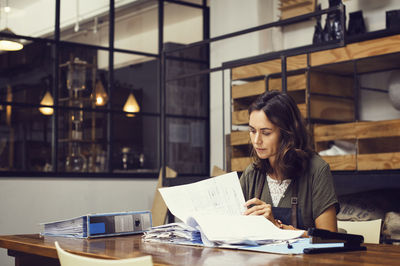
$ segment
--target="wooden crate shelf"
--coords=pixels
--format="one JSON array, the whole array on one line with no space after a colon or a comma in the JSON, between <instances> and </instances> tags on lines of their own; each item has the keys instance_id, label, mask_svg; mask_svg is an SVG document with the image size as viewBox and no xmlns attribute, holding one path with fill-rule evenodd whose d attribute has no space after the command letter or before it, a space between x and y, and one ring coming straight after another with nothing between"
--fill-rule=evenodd
<instances>
[{"instance_id":1,"label":"wooden crate shelf","mask_svg":"<svg viewBox=\"0 0 400 266\"><path fill-rule=\"evenodd\" d=\"M232 124L235 125L247 125L249 121L248 112L247 110L239 110L241 111L236 111L232 112Z\"/></svg>"},{"instance_id":2,"label":"wooden crate shelf","mask_svg":"<svg viewBox=\"0 0 400 266\"><path fill-rule=\"evenodd\" d=\"M332 97L326 96L312 95L310 98L309 109L310 107L310 119L319 119L335 121L354 121L354 101L350 99L330 98Z\"/></svg>"},{"instance_id":3,"label":"wooden crate shelf","mask_svg":"<svg viewBox=\"0 0 400 266\"><path fill-rule=\"evenodd\" d=\"M314 12L316 8L316 0L282 0L280 1L281 19L286 19Z\"/></svg>"},{"instance_id":4,"label":"wooden crate shelf","mask_svg":"<svg viewBox=\"0 0 400 266\"><path fill-rule=\"evenodd\" d=\"M232 85L232 99L239 99L247 97L256 96L261 94L266 91L266 87L265 82L264 80L258 80L260 81L249 82L244 84L238 85Z\"/></svg>"},{"instance_id":5,"label":"wooden crate shelf","mask_svg":"<svg viewBox=\"0 0 400 266\"><path fill-rule=\"evenodd\" d=\"M400 169L400 120L388 120L386 121L359 122L331 125L315 125L314 130L314 140L316 151L318 152L326 148L329 141L342 140L352 141L356 146L357 153L353 155L331 156L322 156L330 165L332 170L377 170Z\"/></svg>"},{"instance_id":6,"label":"wooden crate shelf","mask_svg":"<svg viewBox=\"0 0 400 266\"><path fill-rule=\"evenodd\" d=\"M251 163L250 152L251 144L249 135L249 131L233 131L230 135L230 144L232 148L231 171L236 171L240 172L244 171L247 166Z\"/></svg>"},{"instance_id":7,"label":"wooden crate shelf","mask_svg":"<svg viewBox=\"0 0 400 266\"><path fill-rule=\"evenodd\" d=\"M372 138L387 137L400 136L400 120L394 120L379 121L371 122L358 122L357 125L357 137L360 139Z\"/></svg>"},{"instance_id":8,"label":"wooden crate shelf","mask_svg":"<svg viewBox=\"0 0 400 266\"><path fill-rule=\"evenodd\" d=\"M315 123L326 123L332 125L315 125L314 134L315 150L320 151L326 148L330 141L339 140L351 141L356 147L357 153L352 155L324 157L331 166L332 170L373 170L400 169L400 138L400 125L399 120L372 122L354 122L356 118L356 109L355 98L358 94L354 77L361 74L376 71L385 71L395 69L400 69L400 34L348 44L342 47L286 57L286 78L287 92L295 101L298 106L303 117L309 122L310 129ZM248 125L248 107L255 98L266 90L282 90L282 82L281 78L282 62L280 57L262 62L231 68L231 77L233 81L247 81L247 83L232 86L232 125ZM243 171L250 161L245 152L240 152L245 145L233 135L234 140L231 144L235 151L229 159L232 164L232 169ZM290 1L284 3L298 5L301 1Z\"/></svg>"},{"instance_id":9,"label":"wooden crate shelf","mask_svg":"<svg viewBox=\"0 0 400 266\"><path fill-rule=\"evenodd\" d=\"M250 157L240 157L236 158L232 158L231 161L231 171L234 171L243 172L246 168L251 162L252 161Z\"/></svg>"},{"instance_id":10,"label":"wooden crate shelf","mask_svg":"<svg viewBox=\"0 0 400 266\"><path fill-rule=\"evenodd\" d=\"M389 153L367 154L359 154L357 157L358 170L381 170L400 169L400 152L391 152L393 153Z\"/></svg>"},{"instance_id":11,"label":"wooden crate shelf","mask_svg":"<svg viewBox=\"0 0 400 266\"><path fill-rule=\"evenodd\" d=\"M230 137L230 142L231 146L243 145L250 144L249 131L232 131Z\"/></svg>"},{"instance_id":12,"label":"wooden crate shelf","mask_svg":"<svg viewBox=\"0 0 400 266\"><path fill-rule=\"evenodd\" d=\"M351 171L352 170L356 170L357 166L356 155L352 154L348 154L350 155L332 156L322 156L322 157L330 166L331 170L347 170Z\"/></svg>"},{"instance_id":13,"label":"wooden crate shelf","mask_svg":"<svg viewBox=\"0 0 400 266\"><path fill-rule=\"evenodd\" d=\"M258 63L252 64L233 68L231 72L232 74L232 80L236 80L247 79L251 78L268 76L268 75L276 73L280 73L282 70L281 59L276 59ZM307 56L308 55L304 54L299 55L287 57L287 70L289 71L303 69L307 68Z\"/></svg>"},{"instance_id":14,"label":"wooden crate shelf","mask_svg":"<svg viewBox=\"0 0 400 266\"><path fill-rule=\"evenodd\" d=\"M310 63L312 67L323 65L343 62L351 60L366 58L368 57L400 52L400 35L394 35L392 36L364 41L350 44L343 47L315 52L310 54Z\"/></svg>"},{"instance_id":15,"label":"wooden crate shelf","mask_svg":"<svg viewBox=\"0 0 400 266\"><path fill-rule=\"evenodd\" d=\"M354 97L354 82L353 77L343 76L327 73L323 73L314 71L310 71L310 82L309 89L311 93L318 93L330 95L334 96L338 96L352 98Z\"/></svg>"},{"instance_id":16,"label":"wooden crate shelf","mask_svg":"<svg viewBox=\"0 0 400 266\"><path fill-rule=\"evenodd\" d=\"M304 74L292 75L287 77L287 91L290 91L305 90L307 86L307 74L303 73ZM268 89L271 90L282 90L282 79L280 78L270 78L268 81Z\"/></svg>"}]
</instances>

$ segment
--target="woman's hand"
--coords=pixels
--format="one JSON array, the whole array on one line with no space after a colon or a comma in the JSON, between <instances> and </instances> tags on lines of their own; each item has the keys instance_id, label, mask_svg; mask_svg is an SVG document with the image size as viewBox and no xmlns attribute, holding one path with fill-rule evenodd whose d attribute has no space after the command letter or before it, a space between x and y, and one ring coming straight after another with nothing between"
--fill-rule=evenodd
<instances>
[{"instance_id":1,"label":"woman's hand","mask_svg":"<svg viewBox=\"0 0 400 266\"><path fill-rule=\"evenodd\" d=\"M263 216L279 227L277 224L277 222L274 218L271 205L266 203L262 201L257 198L252 198L245 203L246 210L243 215L261 215Z\"/></svg>"}]
</instances>

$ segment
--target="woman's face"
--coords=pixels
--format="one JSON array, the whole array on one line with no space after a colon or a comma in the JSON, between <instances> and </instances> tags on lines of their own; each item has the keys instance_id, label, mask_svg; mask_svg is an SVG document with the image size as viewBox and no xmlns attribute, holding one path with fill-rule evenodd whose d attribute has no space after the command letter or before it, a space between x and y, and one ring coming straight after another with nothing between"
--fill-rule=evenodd
<instances>
[{"instance_id":1,"label":"woman's face","mask_svg":"<svg viewBox=\"0 0 400 266\"><path fill-rule=\"evenodd\" d=\"M255 110L250 114L249 123L249 128L250 136L253 147L257 154L260 159L268 159L272 165L278 150L280 137L280 129L270 122L263 110Z\"/></svg>"}]
</instances>

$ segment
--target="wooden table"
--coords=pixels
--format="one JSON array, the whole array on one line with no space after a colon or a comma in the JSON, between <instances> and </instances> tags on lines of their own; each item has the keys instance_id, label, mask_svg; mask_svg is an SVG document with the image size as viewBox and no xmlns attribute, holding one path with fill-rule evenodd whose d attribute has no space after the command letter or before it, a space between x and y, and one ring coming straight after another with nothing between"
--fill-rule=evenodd
<instances>
[{"instance_id":1,"label":"wooden table","mask_svg":"<svg viewBox=\"0 0 400 266\"><path fill-rule=\"evenodd\" d=\"M8 254L15 257L15 265L38 265L42 266L59 265L54 241L58 241L61 247L73 253L93 257L113 259L129 258L152 254L154 265L250 265L366 265L399 265L400 259L400 246L366 244L368 251L359 251L305 255L284 255L214 248L208 248L189 246L143 242L140 235L136 235L94 239L90 240L58 237L43 237L37 234L30 235L16 235L0 236L0 247L8 250Z\"/></svg>"}]
</instances>

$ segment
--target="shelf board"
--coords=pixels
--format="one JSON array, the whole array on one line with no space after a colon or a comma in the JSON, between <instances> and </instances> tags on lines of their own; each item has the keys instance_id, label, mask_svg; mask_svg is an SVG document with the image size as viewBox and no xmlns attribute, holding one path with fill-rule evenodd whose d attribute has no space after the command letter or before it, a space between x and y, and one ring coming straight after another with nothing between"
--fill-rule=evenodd
<instances>
[{"instance_id":1,"label":"shelf board","mask_svg":"<svg viewBox=\"0 0 400 266\"><path fill-rule=\"evenodd\" d=\"M358 170L383 170L396 169L400 169L400 152L392 152L391 153L387 153L365 154L358 154L357 157L357 166Z\"/></svg>"},{"instance_id":2,"label":"shelf board","mask_svg":"<svg viewBox=\"0 0 400 266\"><path fill-rule=\"evenodd\" d=\"M343 47L342 47L310 53L310 63L311 67L313 67L330 64L365 58L375 56L389 54L393 53L400 52L400 35L395 35L386 37L370 40L354 43L349 44Z\"/></svg>"},{"instance_id":3,"label":"shelf board","mask_svg":"<svg viewBox=\"0 0 400 266\"><path fill-rule=\"evenodd\" d=\"M316 1L314 0L282 0L280 1L281 5L279 9L281 10L281 19L286 19L306 14L314 12L316 8Z\"/></svg>"},{"instance_id":4,"label":"shelf board","mask_svg":"<svg viewBox=\"0 0 400 266\"><path fill-rule=\"evenodd\" d=\"M276 59L258 63L236 67L232 69L231 74L232 72L232 80L236 80L252 78L257 77L267 76L276 73L280 73L282 70L281 58ZM307 66L307 54L301 54L299 55L291 56L287 57L287 71L292 71L301 69L305 69Z\"/></svg>"},{"instance_id":5,"label":"shelf board","mask_svg":"<svg viewBox=\"0 0 400 266\"><path fill-rule=\"evenodd\" d=\"M230 145L232 146L245 145L250 143L249 131L232 131L230 135Z\"/></svg>"},{"instance_id":6,"label":"shelf board","mask_svg":"<svg viewBox=\"0 0 400 266\"><path fill-rule=\"evenodd\" d=\"M287 82L287 91L290 91L305 90L307 86L307 74L304 73L302 74L288 76L286 80ZM282 79L280 78L270 78L268 81L268 89L271 90L282 90Z\"/></svg>"},{"instance_id":7,"label":"shelf board","mask_svg":"<svg viewBox=\"0 0 400 266\"><path fill-rule=\"evenodd\" d=\"M251 163L251 158L249 157L239 157L237 158L232 158L231 161L231 171L236 171L241 172L245 170L247 166Z\"/></svg>"},{"instance_id":8,"label":"shelf board","mask_svg":"<svg viewBox=\"0 0 400 266\"><path fill-rule=\"evenodd\" d=\"M238 85L233 85L232 88L232 99L238 99L253 96L259 95L265 92L266 91L266 87L265 80L258 80L260 81L249 82L244 84Z\"/></svg>"},{"instance_id":9,"label":"shelf board","mask_svg":"<svg viewBox=\"0 0 400 266\"><path fill-rule=\"evenodd\" d=\"M331 170L333 171L342 170L356 170L357 168L357 164L356 155L354 154L349 154L349 155L329 156L321 156L329 165Z\"/></svg>"}]
</instances>

